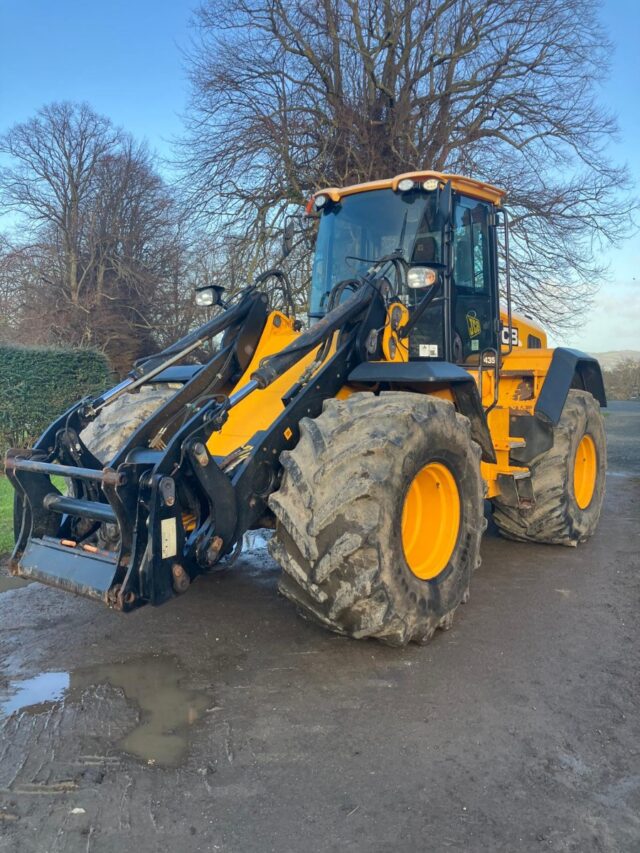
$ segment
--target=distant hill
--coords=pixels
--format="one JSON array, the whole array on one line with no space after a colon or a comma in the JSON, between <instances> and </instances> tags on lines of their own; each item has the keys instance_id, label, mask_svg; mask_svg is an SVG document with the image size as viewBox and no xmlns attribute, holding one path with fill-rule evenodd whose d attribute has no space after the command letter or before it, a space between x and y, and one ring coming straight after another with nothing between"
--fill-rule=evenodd
<instances>
[{"instance_id":1,"label":"distant hill","mask_svg":"<svg viewBox=\"0 0 640 853\"><path fill-rule=\"evenodd\" d=\"M640 351L632 350L622 350L593 354L599 361L603 369L605 389L607 398L613 400L627 400L640 398Z\"/></svg>"},{"instance_id":2,"label":"distant hill","mask_svg":"<svg viewBox=\"0 0 640 853\"><path fill-rule=\"evenodd\" d=\"M636 350L621 350L617 351L611 351L599 353L591 353L599 362L602 368L606 370L610 370L614 368L620 363L627 360L631 360L640 362L640 351Z\"/></svg>"}]
</instances>

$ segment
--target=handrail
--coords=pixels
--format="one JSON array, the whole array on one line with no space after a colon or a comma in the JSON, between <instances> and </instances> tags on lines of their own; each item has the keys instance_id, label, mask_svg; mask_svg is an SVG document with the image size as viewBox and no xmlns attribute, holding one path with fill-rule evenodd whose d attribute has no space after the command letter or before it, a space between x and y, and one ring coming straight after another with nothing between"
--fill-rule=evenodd
<instances>
[{"instance_id":1,"label":"handrail","mask_svg":"<svg viewBox=\"0 0 640 853\"><path fill-rule=\"evenodd\" d=\"M511 288L509 251L509 217L506 208L502 208L504 218L505 250L505 273L506 287L507 307L508 329L508 349L506 353L502 353L502 342L500 342L500 355L510 355L513 349L512 322L512 311Z\"/></svg>"}]
</instances>

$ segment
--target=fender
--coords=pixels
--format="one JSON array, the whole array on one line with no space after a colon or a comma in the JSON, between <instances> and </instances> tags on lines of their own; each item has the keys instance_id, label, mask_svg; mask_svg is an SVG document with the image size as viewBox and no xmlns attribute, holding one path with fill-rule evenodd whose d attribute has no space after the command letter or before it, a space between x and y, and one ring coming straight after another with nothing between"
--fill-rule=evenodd
<instances>
[{"instance_id":1,"label":"fender","mask_svg":"<svg viewBox=\"0 0 640 853\"><path fill-rule=\"evenodd\" d=\"M348 376L348 382L363 385L383 385L382 389L403 387L410 390L426 393L447 388L451 390L457 410L469 419L471 426L471 435L481 448L483 461L495 463L496 457L485 414L475 380L466 370L449 362L362 362L353 369Z\"/></svg>"},{"instance_id":2,"label":"fender","mask_svg":"<svg viewBox=\"0 0 640 853\"><path fill-rule=\"evenodd\" d=\"M590 392L603 408L607 406L604 384L600 365L594 357L577 350L565 348L555 348L550 365L535 406L535 413L546 418L555 426L559 421L569 390L573 388Z\"/></svg>"}]
</instances>

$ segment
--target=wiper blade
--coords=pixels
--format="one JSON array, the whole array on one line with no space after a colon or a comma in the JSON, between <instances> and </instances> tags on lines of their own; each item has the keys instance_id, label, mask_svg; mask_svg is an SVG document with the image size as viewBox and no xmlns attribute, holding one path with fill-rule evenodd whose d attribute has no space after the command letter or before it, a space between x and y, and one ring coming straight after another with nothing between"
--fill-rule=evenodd
<instances>
[{"instance_id":1,"label":"wiper blade","mask_svg":"<svg viewBox=\"0 0 640 853\"><path fill-rule=\"evenodd\" d=\"M353 260L368 263L375 263L375 259L351 255L346 255L344 259L345 261L349 261Z\"/></svg>"},{"instance_id":2,"label":"wiper blade","mask_svg":"<svg viewBox=\"0 0 640 853\"><path fill-rule=\"evenodd\" d=\"M400 252L403 256L403 244L406 231L408 212L408 210L406 210L404 215L403 222L398 245L396 252Z\"/></svg>"}]
</instances>

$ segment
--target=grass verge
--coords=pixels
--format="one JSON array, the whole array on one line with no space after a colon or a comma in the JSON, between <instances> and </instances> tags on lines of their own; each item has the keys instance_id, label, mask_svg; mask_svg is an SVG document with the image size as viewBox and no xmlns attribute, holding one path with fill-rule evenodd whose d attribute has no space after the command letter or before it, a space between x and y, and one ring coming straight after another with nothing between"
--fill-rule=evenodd
<instances>
[{"instance_id":1,"label":"grass verge","mask_svg":"<svg viewBox=\"0 0 640 853\"><path fill-rule=\"evenodd\" d=\"M13 496L14 492L12 487L5 476L0 476L0 557L6 556L12 551L14 543L13 530Z\"/></svg>"},{"instance_id":2,"label":"grass verge","mask_svg":"<svg viewBox=\"0 0 640 853\"><path fill-rule=\"evenodd\" d=\"M13 550L14 545L13 526L13 509L14 491L6 476L0 474L0 559L8 557ZM64 479L56 476L51 479L53 484L62 494L66 493L66 484Z\"/></svg>"}]
</instances>

